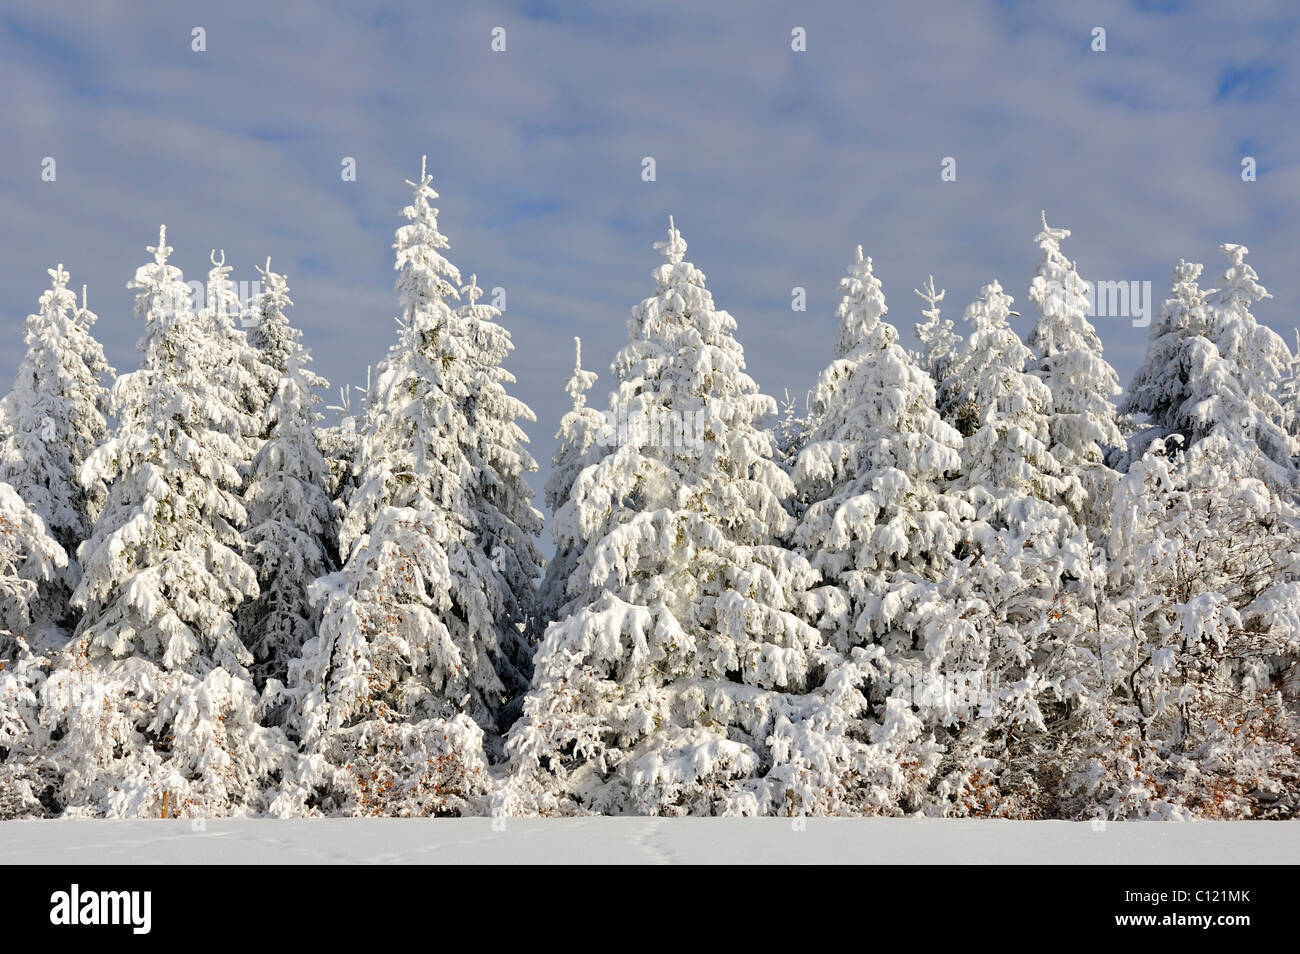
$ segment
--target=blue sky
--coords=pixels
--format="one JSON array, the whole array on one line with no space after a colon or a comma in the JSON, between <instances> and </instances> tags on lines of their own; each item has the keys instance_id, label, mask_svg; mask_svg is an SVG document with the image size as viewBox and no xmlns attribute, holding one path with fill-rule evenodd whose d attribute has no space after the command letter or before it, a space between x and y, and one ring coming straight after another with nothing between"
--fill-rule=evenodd
<instances>
[{"instance_id":1,"label":"blue sky","mask_svg":"<svg viewBox=\"0 0 1300 954\"><path fill-rule=\"evenodd\" d=\"M21 325L47 283L45 269L62 261L101 317L97 330L119 372L133 368L140 329L126 284L164 223L186 278L203 279L210 248L223 248L241 280L268 256L290 278L297 322L322 371L334 384L361 383L393 339L392 231L426 152L453 261L485 287L506 288L518 394L538 412L530 434L545 477L576 334L603 390L632 305L652 292L653 249L672 212L719 305L737 317L751 372L769 393L804 392L831 354L837 282L859 242L873 258L895 322L909 343L920 301L911 293L932 272L955 319L981 285L996 277L1018 302L1022 334L1034 316L1024 297L1036 263L1039 210L1074 233L1064 247L1088 280L1152 280L1158 306L1178 258L1204 262L1211 285L1224 267L1219 242L1242 242L1273 297L1255 312L1290 341L1299 299L1300 8L1291 3L1097 2L789 2L505 3L19 2L0 13L0 380L9 380L21 356ZM1097 319L1108 356L1125 382L1140 360L1147 334L1124 319ZM791 313L791 287L807 288L808 311ZM1258 181L1241 182L1241 156L1257 159ZM942 157L957 159L957 182L939 180ZM342 157L356 158L358 181L341 181ZM656 158L657 182L641 181L642 157ZM1107 52L1089 49L1095 26L1107 29ZM807 52L790 50L793 27L806 29ZM41 182L41 160L55 157L57 181ZM192 28L205 28L207 52L191 51ZM506 28L507 51L489 49L495 26Z\"/></svg>"}]
</instances>

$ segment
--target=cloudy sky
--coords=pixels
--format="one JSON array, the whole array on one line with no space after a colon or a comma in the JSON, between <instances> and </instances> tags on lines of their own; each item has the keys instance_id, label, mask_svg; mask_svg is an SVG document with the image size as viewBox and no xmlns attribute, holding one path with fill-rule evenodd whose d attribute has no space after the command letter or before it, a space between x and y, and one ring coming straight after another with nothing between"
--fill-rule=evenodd
<instances>
[{"instance_id":1,"label":"cloudy sky","mask_svg":"<svg viewBox=\"0 0 1300 954\"><path fill-rule=\"evenodd\" d=\"M1288 2L850 2L795 4L767 0L477 3L167 2L18 0L0 12L0 381L10 378L21 356L21 325L47 283L45 269L62 261L101 317L97 330L118 370L133 369L140 328L126 284L164 223L186 278L203 279L210 248L223 248L241 280L269 255L292 284L295 320L332 383L360 383L394 338L392 234L426 152L453 261L485 287L505 287L519 395L537 411L533 449L546 470L576 334L583 336L585 362L605 376L633 305L652 291L653 250L672 212L719 305L736 316L752 373L769 393L804 392L831 353L837 282L859 242L874 259L895 322L909 342L919 303L911 291L933 272L954 318L982 285L996 276L1021 306L1038 257L1039 212L1074 233L1064 247L1087 279L1153 281L1157 307L1179 257L1205 263L1209 285L1223 270L1219 242L1242 242L1273 297L1255 312L1290 340L1300 296L1300 132L1300 7ZM1147 333L1121 318L1097 319L1108 356L1126 381L1140 360ZM792 287L807 288L807 312L791 312ZM956 159L957 181L940 181L942 158ZM1242 182L1242 157L1255 158L1258 181ZM342 181L343 157L356 159L357 181ZM642 181L643 158L655 158L657 181ZM1092 51L1094 27L1106 29L1106 52ZM56 181L41 181L44 158L56 159ZM491 50L493 28L505 28L506 51ZM793 28L806 31L806 52L791 50ZM194 28L205 30L206 52L191 50Z\"/></svg>"}]
</instances>

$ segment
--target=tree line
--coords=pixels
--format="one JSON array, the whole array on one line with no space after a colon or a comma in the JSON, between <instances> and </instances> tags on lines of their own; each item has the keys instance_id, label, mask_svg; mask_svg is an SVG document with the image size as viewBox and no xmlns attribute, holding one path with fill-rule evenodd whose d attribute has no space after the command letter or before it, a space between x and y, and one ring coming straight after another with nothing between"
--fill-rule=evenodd
<instances>
[{"instance_id":1,"label":"tree line","mask_svg":"<svg viewBox=\"0 0 1300 954\"><path fill-rule=\"evenodd\" d=\"M26 354L0 410L0 817L563 814L922 815L1030 818L1288 818L1297 811L1300 578L1296 461L1300 390L1291 350L1251 312L1268 295L1239 245L1227 245L1218 288L1201 288L1202 265L1179 261L1136 377L1124 391L1088 318L1089 289L1044 216L1028 299L1038 316L1026 342L1011 327L1014 299L992 280L954 323L932 278L922 289L917 352L902 347L870 258L858 247L841 282L834 350L806 400L779 405L747 374L736 319L716 305L671 219L651 293L633 309L602 412L587 401L598 380L576 357L542 513L534 506L525 426L536 423L504 365L513 347L500 313L450 260L424 166L395 237L399 331L358 406L327 425L285 277L265 265L258 294L243 305L217 256L197 309L162 231L130 284L142 329L139 369L115 376L92 332L96 319L60 265L25 328ZM537 548L544 528L556 542L549 562Z\"/></svg>"}]
</instances>

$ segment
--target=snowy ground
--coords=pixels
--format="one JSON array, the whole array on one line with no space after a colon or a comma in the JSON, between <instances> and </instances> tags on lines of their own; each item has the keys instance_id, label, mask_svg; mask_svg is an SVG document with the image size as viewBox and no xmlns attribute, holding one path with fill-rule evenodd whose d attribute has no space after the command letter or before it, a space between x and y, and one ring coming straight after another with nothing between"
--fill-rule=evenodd
<instances>
[{"instance_id":1,"label":"snowy ground","mask_svg":"<svg viewBox=\"0 0 1300 954\"><path fill-rule=\"evenodd\" d=\"M1121 864L1294 863L1300 856L1300 822L1109 823L1101 831L1086 823L869 819L808 819L802 831L788 820L592 818L567 820L519 819L491 819L327 819L292 821L258 820L29 821L0 823L0 864L171 863L507 863L516 862L645 863L730 863L855 862L878 864L937 863Z\"/></svg>"}]
</instances>

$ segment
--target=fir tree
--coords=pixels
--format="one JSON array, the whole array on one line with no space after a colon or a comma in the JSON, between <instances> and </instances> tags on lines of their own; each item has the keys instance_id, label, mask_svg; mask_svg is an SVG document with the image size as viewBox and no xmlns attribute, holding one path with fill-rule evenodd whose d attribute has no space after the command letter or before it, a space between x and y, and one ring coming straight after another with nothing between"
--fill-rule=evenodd
<instances>
[{"instance_id":1,"label":"fir tree","mask_svg":"<svg viewBox=\"0 0 1300 954\"><path fill-rule=\"evenodd\" d=\"M315 403L312 377L297 365L305 355L292 355L266 414L267 439L252 462L252 472L245 498L249 524L243 535L247 559L258 577L259 596L240 608L239 621L243 640L255 657L254 674L260 686L271 678L287 681L289 661L299 655L304 644L315 635L316 616L308 597L308 585L334 568L334 511L326 489L328 475L326 464L315 439Z\"/></svg>"},{"instance_id":2,"label":"fir tree","mask_svg":"<svg viewBox=\"0 0 1300 954\"><path fill-rule=\"evenodd\" d=\"M78 308L75 294L67 288L68 274L61 265L49 271L53 286L41 296L37 313L28 316L25 333L27 349L10 392L0 403L0 480L8 483L44 523L47 531L69 552L88 534L94 504L77 480L77 474L90 451L106 437L108 393L100 378L111 373L102 349L89 332L96 317L85 307Z\"/></svg>"},{"instance_id":3,"label":"fir tree","mask_svg":"<svg viewBox=\"0 0 1300 954\"><path fill-rule=\"evenodd\" d=\"M818 634L795 614L798 595L815 578L807 562L779 545L793 523L782 503L793 487L775 458L774 439L767 425L776 408L746 373L734 318L714 306L702 273L683 258L687 246L670 220L668 240L655 245L667 260L654 272L656 291L632 312L629 341L614 361L613 439L580 474L562 511L583 549L570 581L567 615L549 626L537 654L534 681L509 740L512 782L502 794L505 810L586 811L670 814L772 813L826 797L821 768L832 758L843 732L843 696L858 696L851 683L824 669Z\"/></svg>"},{"instance_id":4,"label":"fir tree","mask_svg":"<svg viewBox=\"0 0 1300 954\"><path fill-rule=\"evenodd\" d=\"M786 389L781 402L780 417L773 431L777 441L777 451L778 459L787 466L791 466L805 445L813 426L811 411L811 391L805 395L802 415L798 400ZM799 501L795 501L796 509Z\"/></svg>"},{"instance_id":5,"label":"fir tree","mask_svg":"<svg viewBox=\"0 0 1300 954\"><path fill-rule=\"evenodd\" d=\"M1149 426L1137 436L1129 455L1140 457L1150 440L1177 437L1186 448L1215 433L1250 448L1260 475L1285 484L1292 479L1291 444L1284 425L1285 411L1277 396L1290 369L1292 358L1281 337L1254 321L1249 305L1268 296L1253 271L1244 261L1244 247L1223 245L1231 260L1222 291L1202 292L1197 282L1203 266L1182 261L1175 268L1171 296L1162 305L1159 321L1153 327L1145 361L1134 378L1121 410L1145 416Z\"/></svg>"},{"instance_id":6,"label":"fir tree","mask_svg":"<svg viewBox=\"0 0 1300 954\"><path fill-rule=\"evenodd\" d=\"M204 351L210 361L208 372L231 395L234 405L248 419L238 422L247 429L227 432L240 449L236 463L242 478L246 480L253 457L261 446L263 435L261 425L269 401L276 388L279 375L252 344L241 327L242 309L235 288L229 277L232 267L225 264L225 254L213 250L209 258L213 266L208 275L205 307L196 315L199 333L210 337L213 346Z\"/></svg>"},{"instance_id":7,"label":"fir tree","mask_svg":"<svg viewBox=\"0 0 1300 954\"><path fill-rule=\"evenodd\" d=\"M575 366L565 388L572 402L571 410L563 416L556 436L558 443L552 462L552 472L545 486L545 500L553 516L551 530L555 543L555 552L547 567L539 595L538 622L542 630L561 615L570 578L580 559L582 550L581 528L574 522L576 508L565 506L570 502L573 485L584 468L590 464L593 445L607 437L605 418L600 412L586 406L586 393L596 382L598 375L581 367L581 340L575 337Z\"/></svg>"},{"instance_id":8,"label":"fir tree","mask_svg":"<svg viewBox=\"0 0 1300 954\"><path fill-rule=\"evenodd\" d=\"M271 270L271 261L269 256L264 266L256 269L261 277L259 293L250 301L246 318L248 343L259 352L264 363L276 377L276 382L285 375L292 361L302 362L303 350L299 342L302 333L292 326L285 310L293 305L285 277Z\"/></svg>"},{"instance_id":9,"label":"fir tree","mask_svg":"<svg viewBox=\"0 0 1300 954\"><path fill-rule=\"evenodd\" d=\"M1135 374L1119 408L1121 413L1144 416L1149 427L1138 435L1139 445L1131 451L1140 457L1151 440L1177 435L1185 443L1204 432L1191 412L1204 399L1212 399L1218 383L1197 373L1214 368L1222 370L1217 348L1212 343L1211 316L1205 294L1197 283L1204 267L1180 259L1174 270L1170 297L1163 302L1158 319L1152 326L1144 363Z\"/></svg>"},{"instance_id":10,"label":"fir tree","mask_svg":"<svg viewBox=\"0 0 1300 954\"><path fill-rule=\"evenodd\" d=\"M84 573L72 603L84 611L73 640L58 656L41 690L42 718L60 771L57 799L82 811L111 815L225 815L265 811L271 798L272 773L282 770L290 751L282 733L261 726L262 703L247 672L252 656L237 637L233 614L243 600L258 595L254 572L242 561L238 527L245 517L238 495L240 444L233 436L251 433L252 423L232 389L211 370L220 366L214 341L191 311L180 270L169 264L165 230L161 228L153 262L140 268L129 286L136 290L136 311L146 321L141 368L118 379L112 391L117 430L82 466L81 481L91 489L111 484L105 505L79 554Z\"/></svg>"},{"instance_id":11,"label":"fir tree","mask_svg":"<svg viewBox=\"0 0 1300 954\"><path fill-rule=\"evenodd\" d=\"M858 667L869 704L854 735L861 746L850 765L856 777L852 798L859 811L889 813L917 809L943 751L933 732L943 719L934 708L915 708L916 688L940 675L963 626L942 585L962 536L961 526L970 509L944 487L961 468L961 437L936 412L934 382L897 343L898 331L884 320L887 308L879 281L861 247L841 284L840 327L835 359L822 374L814 397L823 414L796 464L795 477L807 506L794 538L824 579L808 604L827 644Z\"/></svg>"},{"instance_id":12,"label":"fir tree","mask_svg":"<svg viewBox=\"0 0 1300 954\"><path fill-rule=\"evenodd\" d=\"M941 304L945 296L945 290L935 290L933 276L928 276L926 286L913 292L928 305L921 313L925 320L915 324L916 335L922 346L917 362L930 376L942 394L942 384L947 378L962 340L954 331L952 321L941 317ZM942 398L938 402L942 410Z\"/></svg>"},{"instance_id":13,"label":"fir tree","mask_svg":"<svg viewBox=\"0 0 1300 954\"><path fill-rule=\"evenodd\" d=\"M898 332L883 319L888 310L879 283L859 246L856 260L841 283L844 296L839 307L840 331L835 360L821 375L814 399L824 412L798 461L794 476L809 504L795 539L813 552L828 581L844 573L867 573L904 567L925 573L933 566L941 566L959 538L951 520L962 508L936 489L939 482L961 471L961 436L939 419L934 407L934 384L897 343Z\"/></svg>"},{"instance_id":14,"label":"fir tree","mask_svg":"<svg viewBox=\"0 0 1300 954\"><path fill-rule=\"evenodd\" d=\"M238 496L240 477L234 465L243 453L234 435L251 434L253 425L230 386L208 373L218 362L216 347L188 308L188 292L179 269L169 264L163 229L151 263L140 268L130 287L136 289L136 311L147 321L141 369L119 378L113 389L113 411L119 423L114 435L91 454L82 470L81 481L91 488L111 483L106 506L79 552L84 574L72 602L85 611L77 632L93 658L118 658L135 653L169 668L205 673L216 665L245 676L250 656L237 637L231 614L245 598L256 595L255 577L240 555L239 527L246 516Z\"/></svg>"},{"instance_id":15,"label":"fir tree","mask_svg":"<svg viewBox=\"0 0 1300 954\"><path fill-rule=\"evenodd\" d=\"M431 178L423 168L395 241L398 295L402 306L399 337L369 390L357 446L356 481L341 528L342 569L315 583L312 596L322 615L318 633L290 669L298 709L293 724L306 752L319 754L326 762L323 801L347 812L364 813L368 804L354 767L392 759L404 744L433 745L435 739L451 737L470 790L479 791L485 729L494 734L501 709L526 683L527 648L523 636L540 560L531 539L541 517L531 508L523 474L534 467L516 418L532 419L529 410L505 391L513 379L499 364L511 348L508 332L496 322L497 310L479 302L477 285L466 286L466 305L453 309L460 273L442 254L449 244L438 230ZM408 811L441 811L446 808L423 802Z\"/></svg>"},{"instance_id":16,"label":"fir tree","mask_svg":"<svg viewBox=\"0 0 1300 954\"><path fill-rule=\"evenodd\" d=\"M1032 354L1007 323L1013 301L995 281L981 289L979 298L966 310L967 337L948 380L949 392L958 397L956 418L970 431L965 444L961 485L984 518L996 521L1009 519L1018 499L1028 497L1047 502L1063 500L1081 503L1082 491L1077 478L1062 478L1060 466L1048 449L1052 395L1040 378L1025 371ZM995 518L987 511L990 504L1001 513Z\"/></svg>"},{"instance_id":17,"label":"fir tree","mask_svg":"<svg viewBox=\"0 0 1300 954\"><path fill-rule=\"evenodd\" d=\"M1029 297L1041 313L1028 341L1035 357L1033 369L1052 393L1053 406L1049 424L1051 452L1067 477L1077 477L1083 489L1082 499L1065 501L1078 523L1104 535L1108 530L1110 495L1119 476L1105 464L1106 448L1122 446L1124 439L1116 424L1115 396L1121 393L1115 371L1103 357L1100 339L1086 316L1089 309L1089 291L1074 266L1060 251L1060 243L1071 232L1048 227L1043 213L1043 230L1034 239L1044 254L1029 290Z\"/></svg>"},{"instance_id":18,"label":"fir tree","mask_svg":"<svg viewBox=\"0 0 1300 954\"><path fill-rule=\"evenodd\" d=\"M292 326L284 310L292 305L285 277L270 270L270 260L261 268L262 290L250 304L250 344L261 352L264 367L279 376L259 429L264 441L251 463L250 481L244 495L249 524L243 534L248 560L258 576L259 598L242 606L239 619L242 638L257 659L254 670L259 686L269 678L286 681L289 660L297 656L305 642L315 635L315 615L307 595L309 583L336 567L336 513L329 493L330 471L317 441L316 388L327 386L325 380L308 368L312 358L300 342L301 332Z\"/></svg>"},{"instance_id":19,"label":"fir tree","mask_svg":"<svg viewBox=\"0 0 1300 954\"><path fill-rule=\"evenodd\" d=\"M1230 439L1246 441L1260 461L1258 467L1267 471L1270 479L1286 484L1295 483L1296 471L1291 459L1296 447L1280 423L1285 417L1277 398L1278 389L1289 368L1292 357L1283 339L1270 329L1258 323L1250 310L1253 304L1272 297L1259 282L1257 272L1244 261L1249 249L1242 245L1225 244L1220 247L1229 260L1229 265L1220 278L1220 288L1212 302L1214 342L1236 383L1239 398L1229 402L1221 416L1202 413L1201 419L1227 432L1239 429Z\"/></svg>"},{"instance_id":20,"label":"fir tree","mask_svg":"<svg viewBox=\"0 0 1300 954\"><path fill-rule=\"evenodd\" d=\"M542 529L542 514L531 505L533 493L525 477L538 469L526 446L529 440L519 421L535 423L534 411L507 391L517 380L502 364L514 348L508 329L499 323L501 311L484 302L474 274L468 284L459 290L464 302L456 311L461 335L476 346L469 359L475 366L469 383L467 400L469 430L461 438L475 478L466 485L468 518L466 525L476 547L490 559L497 576L483 585L497 588L504 579L514 602L499 626L507 637L501 641L510 666L524 675L529 674L531 652L509 631L524 627L536 613L536 585L544 564L535 542ZM527 688L526 679L514 687L515 692Z\"/></svg>"},{"instance_id":21,"label":"fir tree","mask_svg":"<svg viewBox=\"0 0 1300 954\"><path fill-rule=\"evenodd\" d=\"M1006 322L1013 302L996 281L985 286L966 314L969 330L949 386L963 397L962 411L978 425L963 445L964 469L956 487L973 506L976 518L965 525L961 564L947 590L965 623L948 647L941 698L954 693L962 705L960 721L946 727L945 750L930 810L947 814L1008 817L1039 817L1054 801L1059 773L1062 714L1082 693L1078 662L1086 653L1075 627L1086 597L1092 597L1093 559L1088 540L1061 502L1083 499L1078 477L1064 475L1049 449L1052 397L1043 381L1024 369L1033 356Z\"/></svg>"},{"instance_id":22,"label":"fir tree","mask_svg":"<svg viewBox=\"0 0 1300 954\"><path fill-rule=\"evenodd\" d=\"M1300 328L1293 328L1295 345L1292 349L1292 357L1287 369L1286 375L1279 389L1278 400L1282 407L1284 424L1293 439L1300 439Z\"/></svg>"}]
</instances>

